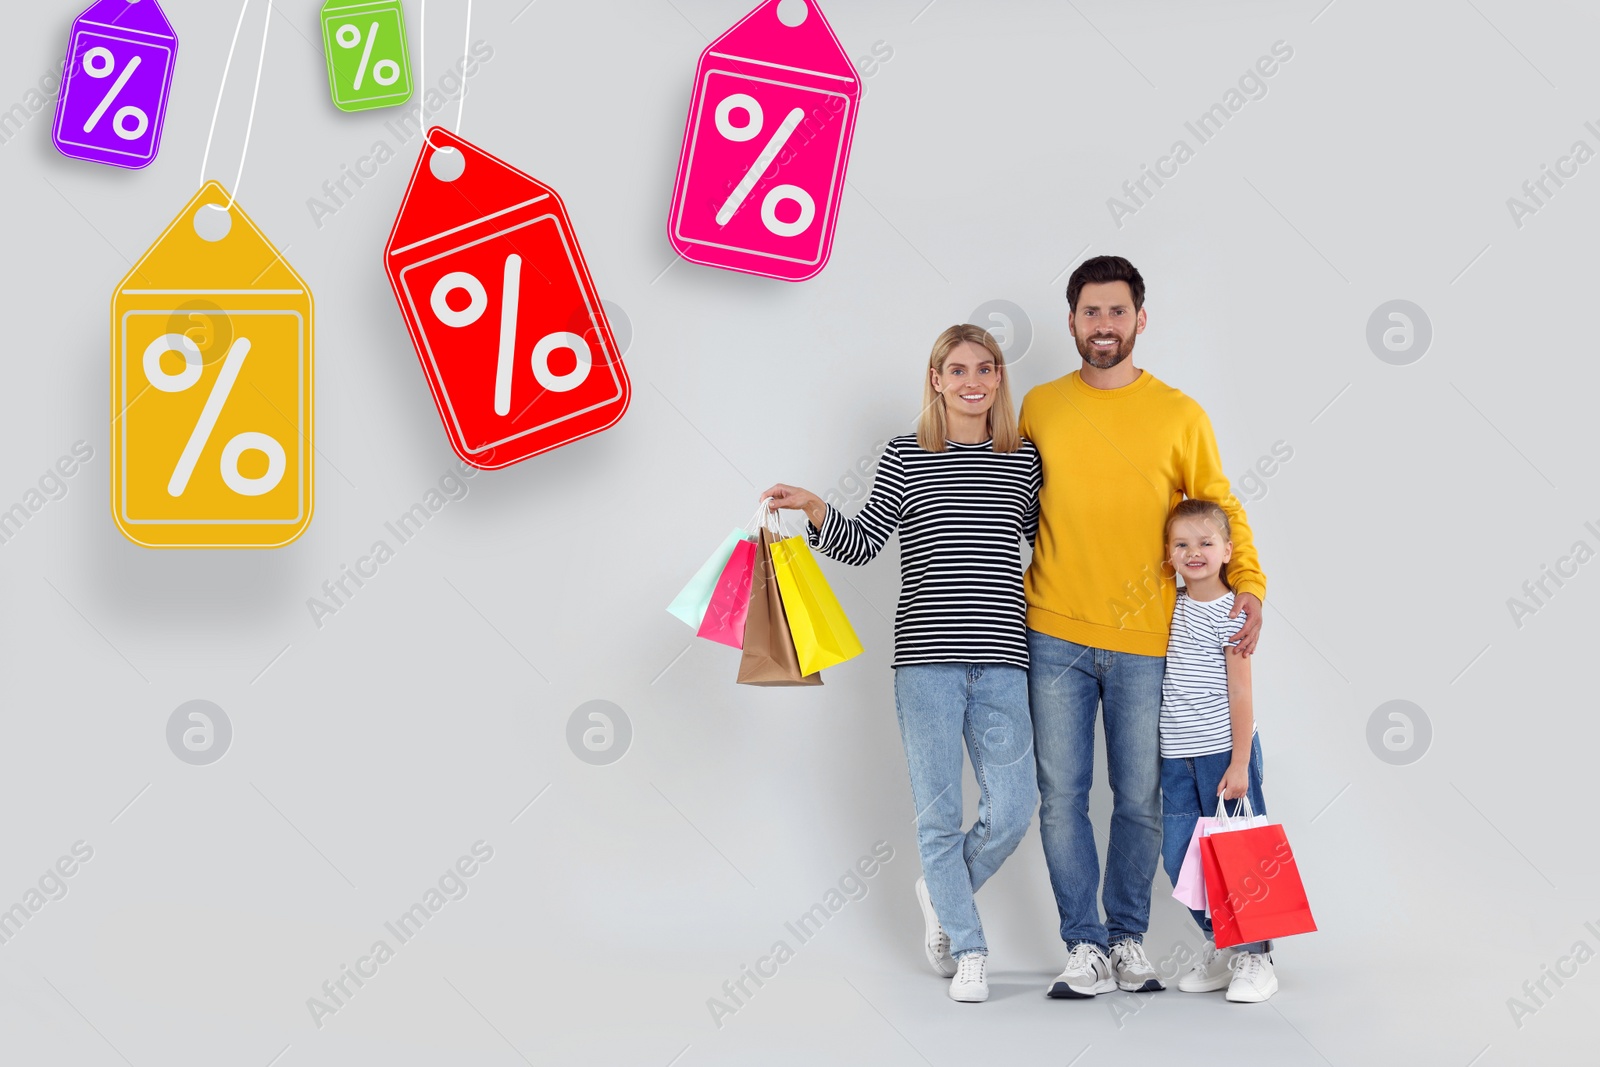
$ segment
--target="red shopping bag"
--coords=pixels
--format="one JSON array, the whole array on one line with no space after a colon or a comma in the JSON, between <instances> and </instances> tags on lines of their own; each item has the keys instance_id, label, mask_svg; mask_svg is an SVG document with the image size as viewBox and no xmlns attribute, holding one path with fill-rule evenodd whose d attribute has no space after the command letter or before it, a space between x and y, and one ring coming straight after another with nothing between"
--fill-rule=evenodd
<instances>
[{"instance_id":1,"label":"red shopping bag","mask_svg":"<svg viewBox=\"0 0 1600 1067\"><path fill-rule=\"evenodd\" d=\"M742 650L747 614L749 609L757 546L752 541L742 540L737 543L714 588L709 605L696 635Z\"/></svg>"},{"instance_id":2,"label":"red shopping bag","mask_svg":"<svg viewBox=\"0 0 1600 1067\"><path fill-rule=\"evenodd\" d=\"M1200 839L1201 858L1213 925L1214 943L1219 948L1316 931L1299 871L1280 823L1243 830L1205 836Z\"/></svg>"}]
</instances>

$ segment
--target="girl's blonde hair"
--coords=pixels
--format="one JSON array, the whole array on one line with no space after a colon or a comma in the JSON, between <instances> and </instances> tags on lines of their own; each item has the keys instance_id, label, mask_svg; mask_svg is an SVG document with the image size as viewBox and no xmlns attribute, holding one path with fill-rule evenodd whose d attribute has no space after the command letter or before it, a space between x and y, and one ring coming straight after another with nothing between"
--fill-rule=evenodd
<instances>
[{"instance_id":1,"label":"girl's blonde hair","mask_svg":"<svg viewBox=\"0 0 1600 1067\"><path fill-rule=\"evenodd\" d=\"M1206 499L1186 498L1178 503L1171 511L1166 521L1163 540L1170 556L1172 526L1180 519L1191 518L1207 521L1217 527L1224 541L1231 542L1231 527L1227 513L1218 503ZM1227 571L1228 566L1225 562L1220 568L1219 576L1225 586L1232 590Z\"/></svg>"},{"instance_id":2,"label":"girl's blonde hair","mask_svg":"<svg viewBox=\"0 0 1600 1067\"><path fill-rule=\"evenodd\" d=\"M1021 440L1002 350L988 331L973 324L959 324L945 329L933 344L928 366L930 372L942 374L948 355L958 344L971 343L984 349L999 373L999 384L987 417L989 431L995 452L1009 453L1019 451ZM918 445L926 451L941 452L945 450L948 431L944 399L934 387L931 374L925 374L923 406L917 429Z\"/></svg>"}]
</instances>

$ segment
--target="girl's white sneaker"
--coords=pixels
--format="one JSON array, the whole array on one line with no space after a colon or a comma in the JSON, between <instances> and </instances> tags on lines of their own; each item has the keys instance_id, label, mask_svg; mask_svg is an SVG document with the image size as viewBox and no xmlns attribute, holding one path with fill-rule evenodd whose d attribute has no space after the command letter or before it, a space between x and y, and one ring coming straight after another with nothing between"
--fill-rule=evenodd
<instances>
[{"instance_id":1,"label":"girl's white sneaker","mask_svg":"<svg viewBox=\"0 0 1600 1067\"><path fill-rule=\"evenodd\" d=\"M1232 978L1231 961L1238 954L1228 949L1217 950L1213 942L1207 940L1198 958L1190 970L1180 978L1178 985L1179 991L1195 993L1212 992L1229 987Z\"/></svg>"},{"instance_id":2,"label":"girl's white sneaker","mask_svg":"<svg viewBox=\"0 0 1600 1067\"><path fill-rule=\"evenodd\" d=\"M1279 986L1270 955L1263 953L1239 952L1228 962L1233 974L1226 993L1226 999L1231 1002L1254 1003L1265 1002L1278 991Z\"/></svg>"},{"instance_id":3,"label":"girl's white sneaker","mask_svg":"<svg viewBox=\"0 0 1600 1067\"><path fill-rule=\"evenodd\" d=\"M962 955L957 962L957 970L949 988L949 996L954 1000L960 1002L983 1002L989 998L989 989L986 979L986 956L981 953L973 952Z\"/></svg>"}]
</instances>

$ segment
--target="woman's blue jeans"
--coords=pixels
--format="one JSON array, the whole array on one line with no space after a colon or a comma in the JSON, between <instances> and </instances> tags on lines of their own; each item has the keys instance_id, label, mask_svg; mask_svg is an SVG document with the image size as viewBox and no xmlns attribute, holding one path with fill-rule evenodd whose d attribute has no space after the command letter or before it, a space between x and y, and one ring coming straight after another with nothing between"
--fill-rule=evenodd
<instances>
[{"instance_id":1,"label":"woman's blue jeans","mask_svg":"<svg viewBox=\"0 0 1600 1067\"><path fill-rule=\"evenodd\" d=\"M1038 799L1026 670L1014 666L987 664L904 665L895 671L896 709L907 759L915 806L919 853L930 899L951 944L951 953L988 952L973 894L992 876L1025 836ZM970 756L978 788L977 820L969 829L962 831L962 747Z\"/></svg>"}]
</instances>

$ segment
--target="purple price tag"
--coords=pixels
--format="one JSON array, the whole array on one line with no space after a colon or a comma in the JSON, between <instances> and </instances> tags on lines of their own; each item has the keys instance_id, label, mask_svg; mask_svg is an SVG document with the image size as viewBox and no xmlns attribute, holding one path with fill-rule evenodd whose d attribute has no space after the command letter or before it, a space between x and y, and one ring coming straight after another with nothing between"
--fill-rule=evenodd
<instances>
[{"instance_id":1,"label":"purple price tag","mask_svg":"<svg viewBox=\"0 0 1600 1067\"><path fill-rule=\"evenodd\" d=\"M97 0L74 21L51 138L60 152L68 157L127 168L141 168L150 164L158 154L179 42L157 0Z\"/></svg>"}]
</instances>

